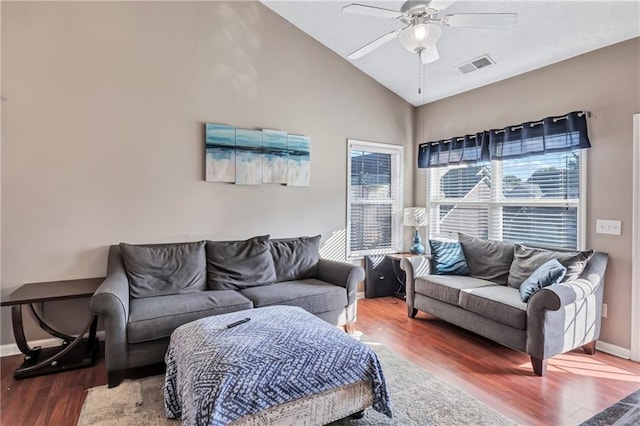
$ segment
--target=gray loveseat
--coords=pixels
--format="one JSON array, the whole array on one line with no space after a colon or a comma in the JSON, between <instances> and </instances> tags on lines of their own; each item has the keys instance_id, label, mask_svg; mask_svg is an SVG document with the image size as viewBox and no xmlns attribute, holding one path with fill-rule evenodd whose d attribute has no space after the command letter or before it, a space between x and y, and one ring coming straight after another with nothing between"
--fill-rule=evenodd
<instances>
[{"instance_id":1,"label":"gray loveseat","mask_svg":"<svg viewBox=\"0 0 640 426\"><path fill-rule=\"evenodd\" d=\"M364 271L360 266L326 260L319 257L320 236L273 240L265 235L244 241L177 243L173 244L131 245L123 243L109 247L107 277L89 301L89 310L104 319L105 337L105 353L109 387L118 386L124 370L163 362L171 333L179 326L203 317L266 306L279 305L298 306L334 325L343 325L350 333L356 318L356 287L358 282L364 279Z\"/></svg>"},{"instance_id":2,"label":"gray loveseat","mask_svg":"<svg viewBox=\"0 0 640 426\"><path fill-rule=\"evenodd\" d=\"M600 332L604 278L608 257L606 253L551 251L514 244L510 244L478 239L460 234L459 238L469 267L469 275L432 275L433 261L432 256L409 258L401 260L401 267L406 273L406 301L409 317L414 318L419 310L430 314L516 350L529 354L535 374L542 376L546 373L547 360L555 355L581 347L589 354L595 353L595 344ZM529 273L550 259L557 259L568 269L565 281L536 290L526 303L522 301L519 286Z\"/></svg>"}]
</instances>

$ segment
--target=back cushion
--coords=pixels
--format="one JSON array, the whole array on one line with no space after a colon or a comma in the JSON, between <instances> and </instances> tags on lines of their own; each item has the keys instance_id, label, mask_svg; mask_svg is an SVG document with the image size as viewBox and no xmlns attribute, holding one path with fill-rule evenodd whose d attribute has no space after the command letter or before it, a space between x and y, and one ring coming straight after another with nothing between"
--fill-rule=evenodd
<instances>
[{"instance_id":1,"label":"back cushion","mask_svg":"<svg viewBox=\"0 0 640 426\"><path fill-rule=\"evenodd\" d=\"M277 278L270 250L269 235L256 237L243 241L206 241L207 281L210 290L238 290L250 287L273 284Z\"/></svg>"},{"instance_id":2,"label":"back cushion","mask_svg":"<svg viewBox=\"0 0 640 426\"><path fill-rule=\"evenodd\" d=\"M151 245L133 245L125 243L119 243L125 268L129 281L130 297L135 298L141 298L182 293L201 291L206 289L206 267L205 244L203 240L202 242Z\"/></svg>"},{"instance_id":3,"label":"back cushion","mask_svg":"<svg viewBox=\"0 0 640 426\"><path fill-rule=\"evenodd\" d=\"M320 257L319 250L321 235L313 237L304 237L285 239L280 239L270 240L271 254L273 258L276 274L276 281L278 282L311 278L317 276L317 270Z\"/></svg>"},{"instance_id":4,"label":"back cushion","mask_svg":"<svg viewBox=\"0 0 640 426\"><path fill-rule=\"evenodd\" d=\"M574 252L561 252L535 248L527 247L516 243L514 254L514 260L510 269L509 276L508 285L515 288L519 288L520 286L536 269L549 260L556 259L567 269L566 274L562 281L570 281L578 278L593 255L593 250Z\"/></svg>"},{"instance_id":5,"label":"back cushion","mask_svg":"<svg viewBox=\"0 0 640 426\"><path fill-rule=\"evenodd\" d=\"M482 239L467 235L462 233L458 233L458 239L461 244L469 270L469 275L473 277L490 281L503 285L508 283L509 272L514 256L514 244Z\"/></svg>"}]
</instances>

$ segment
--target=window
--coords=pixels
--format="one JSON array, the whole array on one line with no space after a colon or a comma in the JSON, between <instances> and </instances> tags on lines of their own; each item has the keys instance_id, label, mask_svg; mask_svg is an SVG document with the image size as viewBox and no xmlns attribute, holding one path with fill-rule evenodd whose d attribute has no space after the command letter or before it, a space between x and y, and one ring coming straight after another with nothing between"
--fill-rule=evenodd
<instances>
[{"instance_id":1,"label":"window","mask_svg":"<svg viewBox=\"0 0 640 426\"><path fill-rule=\"evenodd\" d=\"M572 151L552 153L466 165L460 165L427 169L427 205L429 213L429 237L440 239L456 239L458 231L483 238L536 245L572 249L581 248L585 240L581 237L584 222L581 218L581 196L584 192L581 180L585 151L578 149Z\"/></svg>"},{"instance_id":2,"label":"window","mask_svg":"<svg viewBox=\"0 0 640 426\"><path fill-rule=\"evenodd\" d=\"M403 168L403 146L348 140L348 176L347 191L348 195L347 210L347 258L354 258L369 254L395 252L402 251Z\"/></svg>"}]
</instances>

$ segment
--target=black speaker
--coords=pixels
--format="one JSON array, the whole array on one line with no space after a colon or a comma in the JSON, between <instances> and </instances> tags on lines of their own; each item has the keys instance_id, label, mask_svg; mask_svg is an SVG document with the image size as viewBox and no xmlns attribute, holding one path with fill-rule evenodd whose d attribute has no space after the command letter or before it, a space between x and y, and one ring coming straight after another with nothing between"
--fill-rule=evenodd
<instances>
[{"instance_id":1,"label":"black speaker","mask_svg":"<svg viewBox=\"0 0 640 426\"><path fill-rule=\"evenodd\" d=\"M399 291L404 291L404 272L399 269L399 262L385 255L372 255L370 256L365 256L365 269L366 273L365 280L365 298L372 298L388 296L393 296Z\"/></svg>"}]
</instances>

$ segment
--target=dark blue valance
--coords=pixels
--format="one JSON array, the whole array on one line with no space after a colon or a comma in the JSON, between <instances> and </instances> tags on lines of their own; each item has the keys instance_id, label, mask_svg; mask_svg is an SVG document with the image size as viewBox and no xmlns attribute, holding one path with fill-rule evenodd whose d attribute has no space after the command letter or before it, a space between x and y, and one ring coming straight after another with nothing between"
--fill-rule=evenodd
<instances>
[{"instance_id":1,"label":"dark blue valance","mask_svg":"<svg viewBox=\"0 0 640 426\"><path fill-rule=\"evenodd\" d=\"M481 132L474 135L467 135L460 137L447 140L442 140L435 142L424 143L419 145L418 164L418 168L425 168L441 166L445 166L451 164L476 163L490 160L489 132Z\"/></svg>"},{"instance_id":2,"label":"dark blue valance","mask_svg":"<svg viewBox=\"0 0 640 426\"><path fill-rule=\"evenodd\" d=\"M498 159L515 158L554 152L558 152L591 147L587 131L586 112L572 112L563 116L551 117L535 122L528 122L515 126L509 126L503 129L494 129L467 136L419 144L418 161L418 168L425 168L467 163L475 163Z\"/></svg>"},{"instance_id":3,"label":"dark blue valance","mask_svg":"<svg viewBox=\"0 0 640 426\"><path fill-rule=\"evenodd\" d=\"M582 112L571 112L564 116L556 117L548 117L538 122L527 122L517 126L510 126L500 130L489 130L489 138L490 154L492 159L514 158L532 155L572 150L591 147L587 132L586 113Z\"/></svg>"}]
</instances>

